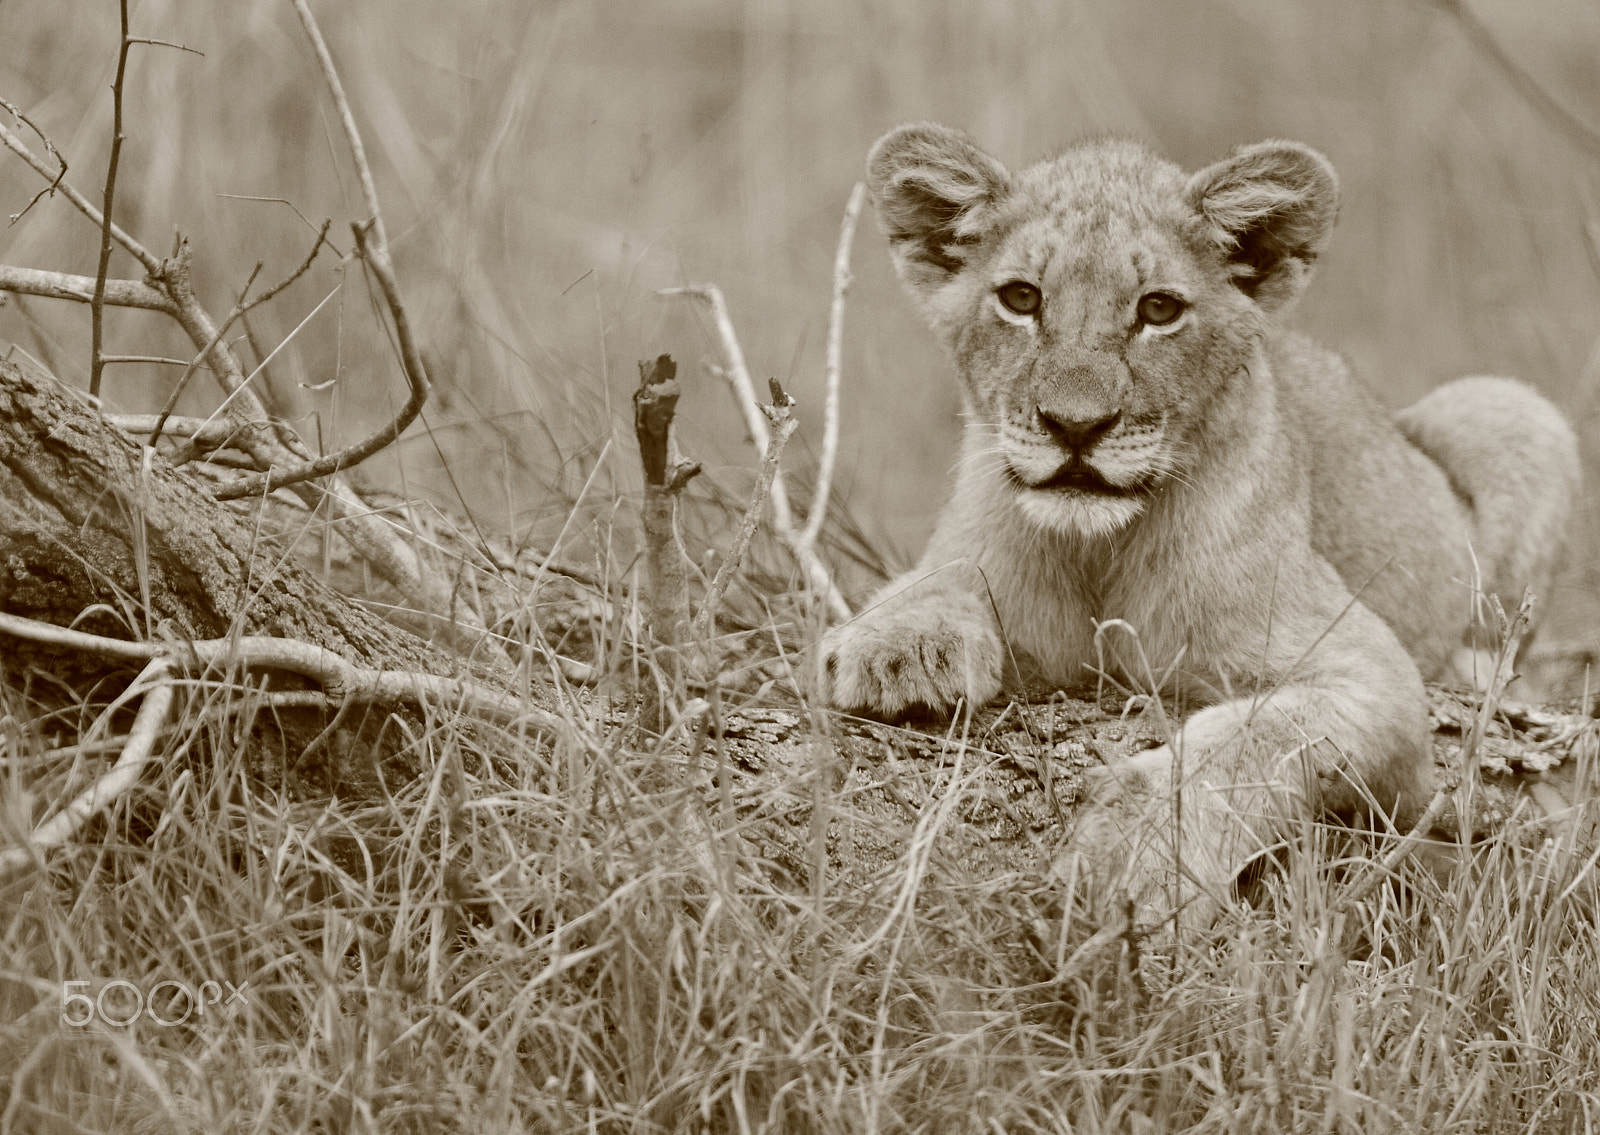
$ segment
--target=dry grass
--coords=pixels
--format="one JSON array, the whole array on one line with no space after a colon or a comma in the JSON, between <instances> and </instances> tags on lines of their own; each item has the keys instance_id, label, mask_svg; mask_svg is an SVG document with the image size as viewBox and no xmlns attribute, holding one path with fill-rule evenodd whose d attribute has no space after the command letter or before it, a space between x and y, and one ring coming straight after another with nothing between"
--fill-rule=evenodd
<instances>
[{"instance_id":1,"label":"dry grass","mask_svg":"<svg viewBox=\"0 0 1600 1135\"><path fill-rule=\"evenodd\" d=\"M1557 845L1524 844L1514 828L1438 875L1408 861L1394 883L1349 906L1364 877L1334 833L1315 830L1264 903L1230 913L1211 937L1157 950L1065 919L1043 870L990 877L917 841L868 881L809 881L760 853L760 815L805 806L814 791L807 775L730 783L679 743L653 752L617 723L574 702L571 732L545 747L458 718L390 719L392 764L421 770L358 798L286 791L263 775L234 692L190 699L160 776L49 869L6 890L0 1096L7 1130L701 1132L1586 1130L1600 1108L1600 964L1593 864ZM81 979L92 996L115 978L148 992L159 981L243 983L247 1000L177 1026L63 1025L62 981ZM929 824L957 823L985 790L977 756L957 750ZM12 728L7 767L13 793L47 764L40 728ZM125 991L106 1002L113 1020L130 1012ZM869 821L835 804L832 824ZM9 722L27 716L14 695Z\"/></svg>"},{"instance_id":2,"label":"dry grass","mask_svg":"<svg viewBox=\"0 0 1600 1135\"><path fill-rule=\"evenodd\" d=\"M544 746L447 713L382 722L391 763L342 794L266 773L246 691L192 690L159 776L44 872L0 889L0 1130L737 1132L1578 1131L1600 1126L1600 965L1593 864L1510 831L1439 876L1416 866L1351 910L1332 834L1316 832L1269 904L1231 915L1214 937L1156 955L1065 921L1042 872L984 879L961 863L905 856L865 885L793 876L748 839L758 803L692 768L681 744L656 751L595 701L572 700L568 734ZM324 24L367 132L398 262L440 388L421 429L364 472L374 484L575 559L615 582L628 572L636 478L622 413L637 357L715 354L693 308L654 300L654 288L713 278L727 290L753 363L801 399L800 449L820 419L823 333L837 217L871 139L899 120L927 117L964 125L1012 162L1089 131L1131 131L1191 166L1258 136L1297 136L1328 150L1346 178L1345 220L1302 320L1357 361L1396 405L1462 371L1504 371L1533 379L1581 420L1594 473L1600 203L1593 164L1567 147L1473 54L1441 8L1407 1L1023 4L699 2L325 4ZM135 32L200 47L205 60L151 49L134 54L118 221L156 246L174 225L196 238L202 295L224 311L258 258L273 279L300 261L321 219L357 211L289 6L257 0L225 5L134 5ZM880 242L862 235L847 330L844 485L866 528L862 573L919 542L954 450L956 390L890 280ZM116 11L102 4L66 20L42 0L0 6L0 94L29 109L92 188L106 149ZM330 447L391 415L403 386L354 281L269 369L275 404ZM1578 0L1529 7L1502 0L1478 5L1512 51L1577 113L1600 122L1600 17ZM0 825L15 833L100 763L48 751L65 727L9 689L0 705ZM249 1000L180 1027L62 1025L61 982L247 982ZM735 501L754 470L719 384L690 378L684 444ZM0 333L73 382L87 376L87 314L14 299L0 309ZM0 235L0 262L89 272L97 236L55 199ZM1600 526L1588 512L1548 636L1594 644ZM323 265L252 323L257 343L278 342L341 278ZM120 311L107 321L113 351L185 355L153 320ZM171 375L123 367L107 373L108 401L131 412L158 404ZM619 658L632 616L624 605L601 618L594 658ZM38 188L15 162L0 161L0 205L15 212ZM756 789L771 807L804 806L816 785L776 776ZM952 782L947 817L982 789L982 777Z\"/></svg>"}]
</instances>

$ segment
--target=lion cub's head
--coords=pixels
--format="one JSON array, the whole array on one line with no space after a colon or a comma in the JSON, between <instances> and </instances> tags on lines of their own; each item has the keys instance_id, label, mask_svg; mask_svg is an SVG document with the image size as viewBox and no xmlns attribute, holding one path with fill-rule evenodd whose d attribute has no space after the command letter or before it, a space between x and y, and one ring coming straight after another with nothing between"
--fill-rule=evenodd
<instances>
[{"instance_id":1,"label":"lion cub's head","mask_svg":"<svg viewBox=\"0 0 1600 1135\"><path fill-rule=\"evenodd\" d=\"M870 188L900 276L930 324L954 353L964 384L969 427L981 432L979 459L1014 487L1028 516L1053 529L1086 534L1111 532L1138 516L1148 496L1197 460L1203 424L1251 361L1270 316L1297 297L1335 219L1338 191L1335 173L1325 157L1301 144L1261 142L1191 176L1129 141L1093 142L1014 174L947 127L920 123L899 128L878 141L869 159Z\"/></svg>"}]
</instances>

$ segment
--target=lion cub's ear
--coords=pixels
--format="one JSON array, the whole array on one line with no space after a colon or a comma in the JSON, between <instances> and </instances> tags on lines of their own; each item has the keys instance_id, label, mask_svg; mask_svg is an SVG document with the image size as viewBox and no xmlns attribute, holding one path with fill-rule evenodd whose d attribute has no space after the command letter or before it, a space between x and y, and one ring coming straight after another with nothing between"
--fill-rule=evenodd
<instances>
[{"instance_id":1,"label":"lion cub's ear","mask_svg":"<svg viewBox=\"0 0 1600 1135\"><path fill-rule=\"evenodd\" d=\"M1007 193L1010 179L1004 167L958 132L934 123L902 125L877 141L868 158L868 179L881 229L889 239L896 266L905 283L915 291L943 284L966 262L961 246L978 240L988 208Z\"/></svg>"},{"instance_id":2,"label":"lion cub's ear","mask_svg":"<svg viewBox=\"0 0 1600 1135\"><path fill-rule=\"evenodd\" d=\"M1323 249L1338 213L1338 178L1329 160L1311 147L1288 141L1268 141L1238 148L1229 157L1192 175L1185 190L1189 201L1208 223L1214 238L1226 249L1235 268L1235 284L1267 311L1284 307L1302 291L1316 258Z\"/></svg>"}]
</instances>

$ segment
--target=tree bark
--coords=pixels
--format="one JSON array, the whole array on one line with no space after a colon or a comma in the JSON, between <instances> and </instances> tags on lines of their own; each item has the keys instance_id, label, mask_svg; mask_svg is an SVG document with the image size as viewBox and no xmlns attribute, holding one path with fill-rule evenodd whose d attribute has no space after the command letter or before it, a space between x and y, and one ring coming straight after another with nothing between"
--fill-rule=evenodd
<instances>
[{"instance_id":1,"label":"tree bark","mask_svg":"<svg viewBox=\"0 0 1600 1135\"><path fill-rule=\"evenodd\" d=\"M210 639L236 633L279 636L325 647L362 666L457 675L466 663L381 620L295 564L291 548L261 539L247 504L238 510L217 503L194 473L176 468L108 423L81 394L0 360L0 610L118 638ZM38 653L15 639L0 638L0 659L16 659Z\"/></svg>"}]
</instances>

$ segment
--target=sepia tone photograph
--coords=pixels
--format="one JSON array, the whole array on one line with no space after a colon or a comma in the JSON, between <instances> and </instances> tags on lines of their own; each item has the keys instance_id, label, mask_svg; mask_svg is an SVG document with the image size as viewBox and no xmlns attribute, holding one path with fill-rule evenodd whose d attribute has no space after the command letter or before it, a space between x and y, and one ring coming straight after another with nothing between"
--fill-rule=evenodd
<instances>
[{"instance_id":1,"label":"sepia tone photograph","mask_svg":"<svg viewBox=\"0 0 1600 1135\"><path fill-rule=\"evenodd\" d=\"M0 0L0 1132L507 1132L638 1135L1588 1131L1600 1124L1600 506L1600 9L1584 0L936 0L237 0Z\"/></svg>"}]
</instances>

